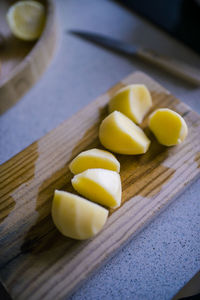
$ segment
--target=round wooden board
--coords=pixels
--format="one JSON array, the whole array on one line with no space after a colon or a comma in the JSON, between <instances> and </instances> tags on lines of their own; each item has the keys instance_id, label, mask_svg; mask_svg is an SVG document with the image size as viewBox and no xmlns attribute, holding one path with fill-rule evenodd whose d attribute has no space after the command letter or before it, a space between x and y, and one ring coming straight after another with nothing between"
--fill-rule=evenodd
<instances>
[{"instance_id":1,"label":"round wooden board","mask_svg":"<svg viewBox=\"0 0 200 300\"><path fill-rule=\"evenodd\" d=\"M40 38L35 42L27 42L19 40L12 35L6 21L6 14L9 6L17 1L0 0L0 5L0 115L18 101L31 87L38 79L48 65L52 57L56 45L57 33L57 28L55 6L51 0L40 1L45 5L46 11L46 24L43 32Z\"/></svg>"}]
</instances>

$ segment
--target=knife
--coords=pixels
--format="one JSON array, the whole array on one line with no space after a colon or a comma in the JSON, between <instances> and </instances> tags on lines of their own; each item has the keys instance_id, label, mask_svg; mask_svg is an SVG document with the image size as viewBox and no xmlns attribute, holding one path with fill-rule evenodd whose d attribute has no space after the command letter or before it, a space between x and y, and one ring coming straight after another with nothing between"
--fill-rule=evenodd
<instances>
[{"instance_id":1,"label":"knife","mask_svg":"<svg viewBox=\"0 0 200 300\"><path fill-rule=\"evenodd\" d=\"M145 61L153 64L169 72L174 75L178 76L196 85L200 85L200 71L194 67L187 64L182 61L178 60L174 60L168 57L162 56L150 50L147 50L131 44L121 41L99 34L85 31L75 30L70 30L69 33L75 35L103 46L108 48L130 56L135 56Z\"/></svg>"}]
</instances>

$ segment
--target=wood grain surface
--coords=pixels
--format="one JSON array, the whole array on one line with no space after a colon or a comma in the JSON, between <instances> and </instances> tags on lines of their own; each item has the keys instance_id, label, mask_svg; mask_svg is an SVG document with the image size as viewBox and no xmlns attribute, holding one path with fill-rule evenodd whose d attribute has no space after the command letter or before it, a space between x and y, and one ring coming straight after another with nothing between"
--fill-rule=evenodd
<instances>
[{"instance_id":1,"label":"wood grain surface","mask_svg":"<svg viewBox=\"0 0 200 300\"><path fill-rule=\"evenodd\" d=\"M146 225L200 174L200 116L178 100L166 90L154 81L142 73L136 72L123 80L71 118L67 120L57 128L30 146L1 166L0 173L0 182L1 188L0 205L0 277L2 282L13 299L63 299L73 291L94 271ZM184 116L189 128L189 134L185 142L178 146L167 148L158 144L147 128L147 118L143 122L142 126L153 142L149 150L145 155L130 156L116 155L121 164L121 174L123 193L122 206L115 210L111 210L106 226L95 238L85 241L76 241L62 236L53 225L50 213L53 194L55 189L73 191L70 181L72 177L68 167L70 161L81 151L94 147L102 148L98 139L98 130L100 122L107 114L107 103L111 95L124 85L133 83L145 83L151 91L154 106L152 110L159 107L169 107Z\"/></svg>"},{"instance_id":2,"label":"wood grain surface","mask_svg":"<svg viewBox=\"0 0 200 300\"><path fill-rule=\"evenodd\" d=\"M44 71L50 62L55 49L57 37L57 27L55 7L51 0L46 0L40 1L45 5L46 11L46 22L44 30L40 38L35 42L29 42L20 40L14 37L9 28L6 20L6 16L8 9L15 1L9 0L1 0L0 3L0 115L16 103L16 101L20 99L26 91L30 89Z\"/></svg>"}]
</instances>

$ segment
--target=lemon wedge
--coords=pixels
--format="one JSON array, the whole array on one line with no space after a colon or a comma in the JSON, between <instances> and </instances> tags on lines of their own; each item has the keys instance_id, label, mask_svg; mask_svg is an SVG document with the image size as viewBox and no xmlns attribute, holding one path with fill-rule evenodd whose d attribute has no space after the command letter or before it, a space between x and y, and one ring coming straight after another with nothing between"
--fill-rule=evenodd
<instances>
[{"instance_id":1,"label":"lemon wedge","mask_svg":"<svg viewBox=\"0 0 200 300\"><path fill-rule=\"evenodd\" d=\"M32 41L35 40L40 37L41 34L43 30L45 23L45 10L44 6L40 3L35 1L20 1L11 6L8 11L7 16L7 21L11 31L13 35L20 39L28 41Z\"/></svg>"}]
</instances>

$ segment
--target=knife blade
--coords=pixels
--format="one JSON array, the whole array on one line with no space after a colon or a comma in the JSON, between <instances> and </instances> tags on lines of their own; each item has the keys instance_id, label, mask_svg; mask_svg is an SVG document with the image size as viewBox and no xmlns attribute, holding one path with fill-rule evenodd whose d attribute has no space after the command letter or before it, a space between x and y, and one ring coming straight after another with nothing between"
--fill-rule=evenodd
<instances>
[{"instance_id":1,"label":"knife blade","mask_svg":"<svg viewBox=\"0 0 200 300\"><path fill-rule=\"evenodd\" d=\"M69 33L77 36L105 47L124 54L131 56L135 56L145 61L155 65L169 72L174 75L178 76L196 85L200 85L200 71L196 68L183 62L183 61L173 59L165 56L159 55L159 54L149 50L141 48L132 44L114 39L113 38L96 33L86 31L76 30L70 30Z\"/></svg>"},{"instance_id":2,"label":"knife blade","mask_svg":"<svg viewBox=\"0 0 200 300\"><path fill-rule=\"evenodd\" d=\"M134 55L137 54L137 47L134 46L134 45L124 42L105 36L95 33L84 31L74 30L70 30L69 32L74 35L78 36L92 42L94 42L98 44L108 48L115 51L118 51L124 54Z\"/></svg>"}]
</instances>

